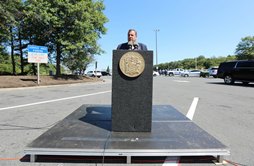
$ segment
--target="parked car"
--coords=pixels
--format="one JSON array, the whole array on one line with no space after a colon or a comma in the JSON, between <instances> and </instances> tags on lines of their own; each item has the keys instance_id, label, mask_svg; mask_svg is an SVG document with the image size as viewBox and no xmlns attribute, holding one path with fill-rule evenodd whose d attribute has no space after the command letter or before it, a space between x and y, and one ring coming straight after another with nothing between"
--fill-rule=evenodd
<instances>
[{"instance_id":1,"label":"parked car","mask_svg":"<svg viewBox=\"0 0 254 166\"><path fill-rule=\"evenodd\" d=\"M87 74L87 76L92 77L96 77L100 78L102 75L103 74L99 71L88 71Z\"/></svg>"},{"instance_id":2,"label":"parked car","mask_svg":"<svg viewBox=\"0 0 254 166\"><path fill-rule=\"evenodd\" d=\"M191 70L189 71L185 71L181 73L181 76L186 77L200 77L200 75L201 71L199 70Z\"/></svg>"},{"instance_id":3,"label":"parked car","mask_svg":"<svg viewBox=\"0 0 254 166\"><path fill-rule=\"evenodd\" d=\"M172 76L177 75L181 75L182 72L184 72L184 69L178 68L172 70L168 70L166 75Z\"/></svg>"},{"instance_id":4,"label":"parked car","mask_svg":"<svg viewBox=\"0 0 254 166\"><path fill-rule=\"evenodd\" d=\"M200 77L206 77L204 78L209 77L209 71L207 70L202 70L200 73Z\"/></svg>"},{"instance_id":5,"label":"parked car","mask_svg":"<svg viewBox=\"0 0 254 166\"><path fill-rule=\"evenodd\" d=\"M217 78L217 75L218 67L212 67L208 69L209 73L209 75L215 77L213 78Z\"/></svg>"},{"instance_id":6,"label":"parked car","mask_svg":"<svg viewBox=\"0 0 254 166\"><path fill-rule=\"evenodd\" d=\"M101 71L102 76L111 76L111 73L110 73L106 71Z\"/></svg>"},{"instance_id":7,"label":"parked car","mask_svg":"<svg viewBox=\"0 0 254 166\"><path fill-rule=\"evenodd\" d=\"M155 71L153 71L153 76L159 76L160 75L159 72Z\"/></svg>"},{"instance_id":8,"label":"parked car","mask_svg":"<svg viewBox=\"0 0 254 166\"><path fill-rule=\"evenodd\" d=\"M239 60L237 61L224 62L219 65L219 66L217 74L217 77L220 78L224 79L224 83L227 84L234 84L235 81L239 81L243 83L243 84L247 84L250 82L254 82L254 60Z\"/></svg>"}]
</instances>

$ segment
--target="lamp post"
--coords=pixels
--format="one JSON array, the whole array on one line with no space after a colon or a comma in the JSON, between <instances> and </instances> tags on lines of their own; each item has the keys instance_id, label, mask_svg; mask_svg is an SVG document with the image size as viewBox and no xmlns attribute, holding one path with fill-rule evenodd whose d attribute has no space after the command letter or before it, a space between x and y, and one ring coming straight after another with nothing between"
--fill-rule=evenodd
<instances>
[{"instance_id":1,"label":"lamp post","mask_svg":"<svg viewBox=\"0 0 254 166\"><path fill-rule=\"evenodd\" d=\"M195 58L195 69L197 69L197 58Z\"/></svg>"},{"instance_id":2,"label":"lamp post","mask_svg":"<svg viewBox=\"0 0 254 166\"><path fill-rule=\"evenodd\" d=\"M158 29L153 30L155 31L155 35L156 47L156 67L158 64L158 56L157 43L157 32L161 31Z\"/></svg>"}]
</instances>

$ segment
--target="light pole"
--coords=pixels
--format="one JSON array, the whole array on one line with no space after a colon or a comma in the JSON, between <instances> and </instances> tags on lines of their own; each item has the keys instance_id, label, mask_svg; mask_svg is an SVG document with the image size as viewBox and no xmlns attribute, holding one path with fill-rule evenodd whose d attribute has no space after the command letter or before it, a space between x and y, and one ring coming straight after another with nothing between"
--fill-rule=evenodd
<instances>
[{"instance_id":1,"label":"light pole","mask_svg":"<svg viewBox=\"0 0 254 166\"><path fill-rule=\"evenodd\" d=\"M155 35L156 47L156 67L158 64L158 56L157 43L157 32L161 31L158 29L153 30L155 31Z\"/></svg>"},{"instance_id":2,"label":"light pole","mask_svg":"<svg viewBox=\"0 0 254 166\"><path fill-rule=\"evenodd\" d=\"M197 69L197 58L195 58L195 69Z\"/></svg>"}]
</instances>

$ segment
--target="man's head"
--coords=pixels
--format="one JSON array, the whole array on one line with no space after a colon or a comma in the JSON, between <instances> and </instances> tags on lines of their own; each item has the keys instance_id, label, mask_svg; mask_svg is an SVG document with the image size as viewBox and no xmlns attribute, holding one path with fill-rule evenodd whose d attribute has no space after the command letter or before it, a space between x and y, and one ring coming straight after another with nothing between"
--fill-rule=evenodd
<instances>
[{"instance_id":1,"label":"man's head","mask_svg":"<svg viewBox=\"0 0 254 166\"><path fill-rule=\"evenodd\" d=\"M127 37L128 35L128 42L132 41L133 43L136 42L137 38L137 34L136 30L132 29L129 29L128 32Z\"/></svg>"}]
</instances>

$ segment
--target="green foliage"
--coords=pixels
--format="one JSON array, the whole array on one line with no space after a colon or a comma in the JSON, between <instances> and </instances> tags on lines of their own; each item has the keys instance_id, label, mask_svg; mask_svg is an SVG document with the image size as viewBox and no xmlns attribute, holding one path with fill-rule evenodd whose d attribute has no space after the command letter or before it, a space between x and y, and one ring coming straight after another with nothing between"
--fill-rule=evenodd
<instances>
[{"instance_id":1,"label":"green foliage","mask_svg":"<svg viewBox=\"0 0 254 166\"><path fill-rule=\"evenodd\" d=\"M0 38L1 42L10 39L9 27L10 28L13 24L14 26L15 20L15 15L17 12L17 10L16 5L20 3L20 1L18 0L2 0L0 4Z\"/></svg>"},{"instance_id":2,"label":"green foliage","mask_svg":"<svg viewBox=\"0 0 254 166\"><path fill-rule=\"evenodd\" d=\"M12 65L10 56L7 54L3 54L5 55L0 54L0 75L12 75ZM22 74L20 68L21 63L20 62L19 57L15 56L15 64L17 69L16 73L19 75L21 74L30 75L34 75L33 66L34 65L26 62L24 67L24 71ZM43 75L49 75L49 74L51 70L54 74L56 72L55 65L51 64L40 64L40 74ZM62 69L63 72L66 72L64 71L66 70ZM24 60L27 61L27 59ZM38 69L36 68L35 68L36 70Z\"/></svg>"},{"instance_id":3,"label":"green foliage","mask_svg":"<svg viewBox=\"0 0 254 166\"><path fill-rule=\"evenodd\" d=\"M11 48L12 68L14 74L19 72L20 68L23 73L35 73L35 65L24 64L27 55L26 48L28 44L47 46L50 52L49 59L50 63L56 63L54 70L56 74L61 74L61 71L65 71L64 67L60 65L64 61L71 70L84 70L89 63L91 63L95 54L100 54L104 52L100 47L97 42L100 37L106 33L107 29L103 26L108 20L102 12L105 8L102 0L51 0L4 0L0 5L0 54L4 53L5 47L8 46ZM19 64L16 59L16 55L19 55L20 59ZM46 73L49 71L45 67L45 71L41 70L42 73ZM74 62L69 62L73 59L74 57Z\"/></svg>"},{"instance_id":4,"label":"green foliage","mask_svg":"<svg viewBox=\"0 0 254 166\"><path fill-rule=\"evenodd\" d=\"M88 63L90 63L90 58L85 57L96 54L100 54L103 52L97 42L101 35L106 33L107 29L103 26L108 20L102 12L104 9L104 5L102 1L84 0L37 0L27 0L27 22L31 23L28 27L29 31L34 32L35 36L33 39L33 43L41 43L48 46L52 49L56 49L53 52L56 58L57 73L60 73L60 61L65 59L65 65L68 61L67 58L73 59L77 59L77 62L73 62L73 64L78 64L75 70L79 70ZM68 64L71 70L74 70L75 65ZM82 61L79 56L82 56ZM34 26L36 28L34 31ZM82 62L84 64L79 64Z\"/></svg>"},{"instance_id":5,"label":"green foliage","mask_svg":"<svg viewBox=\"0 0 254 166\"><path fill-rule=\"evenodd\" d=\"M110 73L110 70L109 65L106 70L106 72Z\"/></svg>"},{"instance_id":6,"label":"green foliage","mask_svg":"<svg viewBox=\"0 0 254 166\"><path fill-rule=\"evenodd\" d=\"M0 52L0 64L8 64L10 61L10 56L6 53L3 52L2 55Z\"/></svg>"},{"instance_id":7,"label":"green foliage","mask_svg":"<svg viewBox=\"0 0 254 166\"><path fill-rule=\"evenodd\" d=\"M213 66L219 66L220 63L226 61L235 60L236 58L237 57L233 55L229 55L226 57L218 57L206 58L203 55L196 58L189 58L182 60L176 61L160 64L158 65L158 69L172 69L179 68L188 69L192 69L196 68L196 63L197 65L197 69L207 69ZM154 66L154 70L156 70L156 66Z\"/></svg>"},{"instance_id":8,"label":"green foliage","mask_svg":"<svg viewBox=\"0 0 254 166\"><path fill-rule=\"evenodd\" d=\"M12 69L12 66L9 64L0 64L0 75L11 75L12 71L11 73Z\"/></svg>"},{"instance_id":9,"label":"green foliage","mask_svg":"<svg viewBox=\"0 0 254 166\"><path fill-rule=\"evenodd\" d=\"M237 59L241 60L246 59L254 59L254 36L248 36L243 38L242 38L240 43L237 46L236 51L236 55Z\"/></svg>"},{"instance_id":10,"label":"green foliage","mask_svg":"<svg viewBox=\"0 0 254 166\"><path fill-rule=\"evenodd\" d=\"M74 73L83 74L89 64L90 63L94 60L93 56L88 53L83 51L83 50L78 51L80 52L73 53L69 53L64 56L63 60L63 64L71 70L73 74Z\"/></svg>"}]
</instances>

